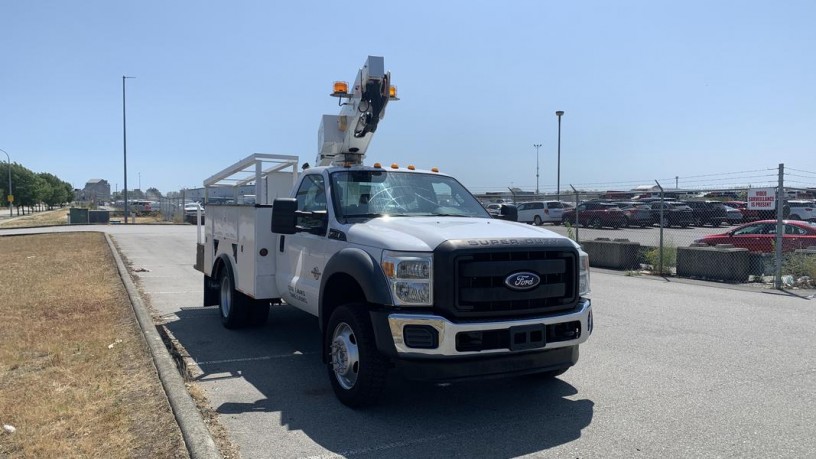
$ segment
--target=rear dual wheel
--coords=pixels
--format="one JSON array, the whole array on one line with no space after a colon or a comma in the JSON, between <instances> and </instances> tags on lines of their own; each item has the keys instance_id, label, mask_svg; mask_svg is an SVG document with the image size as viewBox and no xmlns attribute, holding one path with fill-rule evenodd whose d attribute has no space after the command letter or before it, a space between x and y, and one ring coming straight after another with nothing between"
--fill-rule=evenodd
<instances>
[{"instance_id":1,"label":"rear dual wheel","mask_svg":"<svg viewBox=\"0 0 816 459\"><path fill-rule=\"evenodd\" d=\"M267 321L269 309L269 300L256 300L235 289L235 277L232 269L230 265L226 264L221 271L219 286L219 309L223 326L229 329L235 329L250 326L254 327L263 325Z\"/></svg>"}]
</instances>

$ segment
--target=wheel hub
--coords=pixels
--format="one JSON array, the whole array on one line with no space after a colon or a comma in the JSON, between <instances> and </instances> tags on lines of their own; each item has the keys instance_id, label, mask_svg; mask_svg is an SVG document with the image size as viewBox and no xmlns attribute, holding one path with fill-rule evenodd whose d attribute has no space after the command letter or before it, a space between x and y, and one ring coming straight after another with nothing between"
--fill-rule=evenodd
<instances>
[{"instance_id":1,"label":"wheel hub","mask_svg":"<svg viewBox=\"0 0 816 459\"><path fill-rule=\"evenodd\" d=\"M334 330L330 351L331 355L331 363L337 382L345 389L351 389L356 383L359 371L359 351L355 335L349 325L345 323L340 323Z\"/></svg>"}]
</instances>

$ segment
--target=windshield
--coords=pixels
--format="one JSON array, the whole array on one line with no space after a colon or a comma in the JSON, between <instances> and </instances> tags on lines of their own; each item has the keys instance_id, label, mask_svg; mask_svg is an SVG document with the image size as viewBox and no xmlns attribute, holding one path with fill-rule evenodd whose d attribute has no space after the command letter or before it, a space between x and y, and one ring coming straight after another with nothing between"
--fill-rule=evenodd
<instances>
[{"instance_id":1,"label":"windshield","mask_svg":"<svg viewBox=\"0 0 816 459\"><path fill-rule=\"evenodd\" d=\"M331 173L331 180L334 208L339 218L362 218L388 215L409 216L456 216L489 218L490 216L482 206L461 184L451 177L434 174L373 170L351 170Z\"/></svg>"}]
</instances>

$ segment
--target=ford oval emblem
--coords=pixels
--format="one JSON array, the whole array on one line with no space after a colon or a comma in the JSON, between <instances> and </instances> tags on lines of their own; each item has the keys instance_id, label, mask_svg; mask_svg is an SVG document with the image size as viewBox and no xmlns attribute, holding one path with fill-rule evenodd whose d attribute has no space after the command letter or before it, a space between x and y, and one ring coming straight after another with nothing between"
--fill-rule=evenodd
<instances>
[{"instance_id":1,"label":"ford oval emblem","mask_svg":"<svg viewBox=\"0 0 816 459\"><path fill-rule=\"evenodd\" d=\"M538 286L541 280L537 274L530 272L518 272L507 276L504 282L507 287L514 290L529 290Z\"/></svg>"}]
</instances>

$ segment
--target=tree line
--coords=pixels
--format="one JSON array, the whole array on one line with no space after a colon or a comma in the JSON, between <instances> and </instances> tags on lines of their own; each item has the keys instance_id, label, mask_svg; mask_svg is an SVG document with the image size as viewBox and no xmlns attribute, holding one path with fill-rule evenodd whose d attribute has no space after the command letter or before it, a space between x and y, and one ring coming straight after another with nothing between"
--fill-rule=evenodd
<instances>
[{"instance_id":1,"label":"tree line","mask_svg":"<svg viewBox=\"0 0 816 459\"><path fill-rule=\"evenodd\" d=\"M62 180L50 173L36 173L15 162L10 165L3 161L0 165L0 190L3 207L8 207L7 198L9 194L8 186L9 168L11 166L12 194L14 198L13 204L17 207L17 215L25 214L27 209L30 213L36 207L44 205L50 209L74 201L73 188L71 184Z\"/></svg>"}]
</instances>

